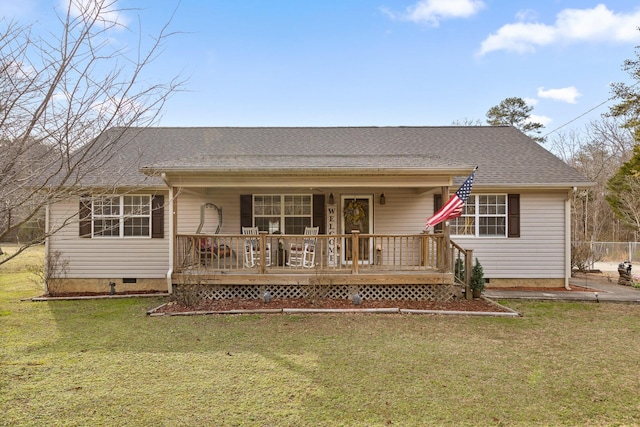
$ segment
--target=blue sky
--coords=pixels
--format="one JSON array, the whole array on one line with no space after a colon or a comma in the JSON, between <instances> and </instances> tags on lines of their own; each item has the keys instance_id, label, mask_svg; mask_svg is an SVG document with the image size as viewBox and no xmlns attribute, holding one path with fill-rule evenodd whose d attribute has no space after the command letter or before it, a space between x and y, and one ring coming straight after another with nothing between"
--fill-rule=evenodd
<instances>
[{"instance_id":1,"label":"blue sky","mask_svg":"<svg viewBox=\"0 0 640 427\"><path fill-rule=\"evenodd\" d=\"M160 81L178 73L187 78L186 91L175 94L167 104L159 124L165 126L445 126L455 121L484 119L488 109L508 97L521 97L534 106L534 118L546 125L545 133L564 125L563 131L583 129L586 122L596 119L612 105L611 101L576 119L611 97L610 82L631 81L622 68L623 60L635 58L635 46L640 45L640 6L631 1L549 0L279 0L272 1L190 0L116 0L121 19L135 30L140 22L144 34L155 32L177 7L170 29L181 33L170 39L164 52L149 71ZM36 22L36 29L53 26L56 8L60 9L61 0L0 1L0 13L21 22ZM114 42L123 45L136 43L134 31L116 31L111 36Z\"/></svg>"}]
</instances>

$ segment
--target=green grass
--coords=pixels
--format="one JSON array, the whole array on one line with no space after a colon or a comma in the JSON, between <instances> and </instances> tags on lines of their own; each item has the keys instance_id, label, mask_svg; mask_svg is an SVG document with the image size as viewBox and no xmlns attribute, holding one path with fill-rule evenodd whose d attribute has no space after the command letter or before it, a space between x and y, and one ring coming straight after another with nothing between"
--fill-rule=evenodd
<instances>
[{"instance_id":1,"label":"green grass","mask_svg":"<svg viewBox=\"0 0 640 427\"><path fill-rule=\"evenodd\" d=\"M530 302L508 304L525 315L518 319L408 315L255 315L146 318L145 311L164 302L161 298L143 299L42 302L37 303L20 300L41 293L20 269L30 262L25 256L21 267L6 265L0 268L0 425L40 426L133 425L178 426L295 426L542 425L640 425L640 306L633 305Z\"/></svg>"}]
</instances>

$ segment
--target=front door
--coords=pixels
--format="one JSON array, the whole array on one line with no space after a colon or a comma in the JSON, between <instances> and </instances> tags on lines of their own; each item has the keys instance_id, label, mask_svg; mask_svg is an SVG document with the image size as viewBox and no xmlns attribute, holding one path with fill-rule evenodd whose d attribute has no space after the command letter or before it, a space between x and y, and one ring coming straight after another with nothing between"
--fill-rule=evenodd
<instances>
[{"instance_id":1,"label":"front door","mask_svg":"<svg viewBox=\"0 0 640 427\"><path fill-rule=\"evenodd\" d=\"M369 195L342 195L341 204L343 213L342 230L342 234L351 234L353 230L358 230L361 235L373 233L373 217L372 213L373 205L373 196ZM373 240L369 238L359 238L359 263L372 263L372 246ZM346 238L342 246L342 258L348 264L352 264L352 239Z\"/></svg>"}]
</instances>

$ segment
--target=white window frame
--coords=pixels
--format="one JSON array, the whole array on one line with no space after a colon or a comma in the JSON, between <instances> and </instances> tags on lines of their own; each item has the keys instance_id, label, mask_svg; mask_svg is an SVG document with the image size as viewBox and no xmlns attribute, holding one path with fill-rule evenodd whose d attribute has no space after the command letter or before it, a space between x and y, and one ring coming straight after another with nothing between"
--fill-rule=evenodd
<instances>
[{"instance_id":1,"label":"white window frame","mask_svg":"<svg viewBox=\"0 0 640 427\"><path fill-rule=\"evenodd\" d=\"M309 226L313 226L313 195L306 193L296 193L292 194L252 194L252 220L255 227L256 222L256 218L270 218L277 219L278 228L275 227L276 222L273 222L274 226L270 225L267 231L271 234L278 232L285 235L285 226L287 218L309 218ZM279 197L279 209L275 212L264 213L264 211L258 212L260 207L255 198L270 198L274 200ZM286 197L294 198L294 203L296 198L308 198L308 203L294 204L290 207L295 211L288 211L286 204ZM304 209L308 208L308 212L300 212L300 208Z\"/></svg>"},{"instance_id":2,"label":"white window frame","mask_svg":"<svg viewBox=\"0 0 640 427\"><path fill-rule=\"evenodd\" d=\"M450 220L449 224L452 237L463 238L475 237L476 238L508 238L508 195L503 193L487 193L485 194L472 194L464 205L462 215L458 218ZM481 234L480 226L481 218L504 218L504 234ZM463 234L455 234L456 228L464 228L464 225L457 226L468 218L473 218L473 233ZM503 203L499 203L490 204L486 203L482 204L480 199L487 197L503 198ZM496 212L485 213L481 207L489 207L491 206L497 206ZM504 207L504 212L497 212L501 211L500 207Z\"/></svg>"},{"instance_id":3,"label":"white window frame","mask_svg":"<svg viewBox=\"0 0 640 427\"><path fill-rule=\"evenodd\" d=\"M125 195L99 196L92 198L91 213L91 234L92 238L106 239L113 238L140 239L151 238L152 234L152 196L144 194L127 194ZM138 219L136 218L147 219L148 225L148 233L145 235L125 235L125 227L127 219ZM96 222L101 220L112 220L116 222L118 231L117 235L102 235L96 226ZM98 200L108 199L117 200L117 204L113 204L114 208L117 208L117 213L104 214L96 211L100 208ZM147 199L146 203L136 204L125 204L126 201L130 201L134 198L140 198ZM126 208L129 206L142 206L142 212L136 212ZM126 213L127 210L131 211Z\"/></svg>"}]
</instances>

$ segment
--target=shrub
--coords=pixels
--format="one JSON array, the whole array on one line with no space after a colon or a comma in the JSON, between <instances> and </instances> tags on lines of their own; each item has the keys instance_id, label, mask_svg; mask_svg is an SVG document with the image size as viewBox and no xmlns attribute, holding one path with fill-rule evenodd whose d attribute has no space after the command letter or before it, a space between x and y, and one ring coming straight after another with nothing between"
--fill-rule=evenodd
<instances>
[{"instance_id":1,"label":"shrub","mask_svg":"<svg viewBox=\"0 0 640 427\"><path fill-rule=\"evenodd\" d=\"M476 260L472 270L470 286L472 290L483 291L485 287L485 281L484 277L483 268L478 259L476 257Z\"/></svg>"}]
</instances>

